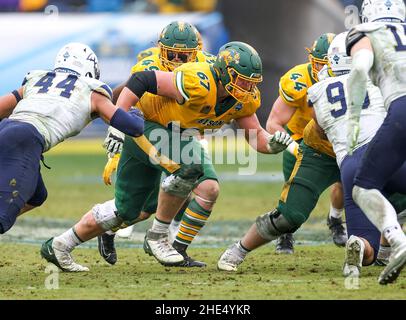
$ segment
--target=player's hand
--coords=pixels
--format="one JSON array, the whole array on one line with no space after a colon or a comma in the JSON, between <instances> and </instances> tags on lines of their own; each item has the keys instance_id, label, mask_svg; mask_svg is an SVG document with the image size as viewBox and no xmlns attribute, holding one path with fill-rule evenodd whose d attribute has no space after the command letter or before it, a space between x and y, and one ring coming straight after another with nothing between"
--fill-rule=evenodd
<instances>
[{"instance_id":1,"label":"player's hand","mask_svg":"<svg viewBox=\"0 0 406 320\"><path fill-rule=\"evenodd\" d=\"M111 177L114 171L116 171L120 157L120 154L115 154L112 158L111 156L105 166L103 173L103 180L106 185L110 185L112 184Z\"/></svg>"},{"instance_id":2,"label":"player's hand","mask_svg":"<svg viewBox=\"0 0 406 320\"><path fill-rule=\"evenodd\" d=\"M352 154L358 142L358 138L360 130L359 122L357 121L352 120L348 120L347 129L347 150L349 155L353 155Z\"/></svg>"},{"instance_id":3,"label":"player's hand","mask_svg":"<svg viewBox=\"0 0 406 320\"><path fill-rule=\"evenodd\" d=\"M276 154L284 150L294 141L288 133L279 131L276 131L272 136L271 134L268 144L268 149L271 154Z\"/></svg>"},{"instance_id":4,"label":"player's hand","mask_svg":"<svg viewBox=\"0 0 406 320\"><path fill-rule=\"evenodd\" d=\"M132 116L137 116L143 119L145 119L144 116L143 112L139 109L135 107L131 107L129 111L127 112Z\"/></svg>"},{"instance_id":5,"label":"player's hand","mask_svg":"<svg viewBox=\"0 0 406 320\"><path fill-rule=\"evenodd\" d=\"M110 126L108 129L107 135L105 140L104 141L103 146L107 151L109 154L109 158L111 158L115 155L121 153L124 141L125 135L125 134L114 128Z\"/></svg>"}]
</instances>

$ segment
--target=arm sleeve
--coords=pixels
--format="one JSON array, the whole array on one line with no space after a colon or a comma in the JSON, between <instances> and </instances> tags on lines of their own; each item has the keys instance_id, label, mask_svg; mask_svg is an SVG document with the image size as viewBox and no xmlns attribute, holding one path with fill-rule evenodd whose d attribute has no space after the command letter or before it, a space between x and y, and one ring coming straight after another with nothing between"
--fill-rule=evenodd
<instances>
[{"instance_id":1,"label":"arm sleeve","mask_svg":"<svg viewBox=\"0 0 406 320\"><path fill-rule=\"evenodd\" d=\"M120 131L128 135L135 137L142 136L144 129L144 118L140 117L136 110L131 110L127 112L120 108L118 108L112 117L110 121L110 125Z\"/></svg>"},{"instance_id":2,"label":"arm sleeve","mask_svg":"<svg viewBox=\"0 0 406 320\"><path fill-rule=\"evenodd\" d=\"M346 40L346 52L348 56L351 56L351 50L354 45L360 40L367 35L363 32L355 28L353 28L348 32Z\"/></svg>"},{"instance_id":3,"label":"arm sleeve","mask_svg":"<svg viewBox=\"0 0 406 320\"><path fill-rule=\"evenodd\" d=\"M128 81L126 87L132 91L140 99L146 91L153 94L157 94L157 82L156 75L154 71L142 71L134 73Z\"/></svg>"}]
</instances>

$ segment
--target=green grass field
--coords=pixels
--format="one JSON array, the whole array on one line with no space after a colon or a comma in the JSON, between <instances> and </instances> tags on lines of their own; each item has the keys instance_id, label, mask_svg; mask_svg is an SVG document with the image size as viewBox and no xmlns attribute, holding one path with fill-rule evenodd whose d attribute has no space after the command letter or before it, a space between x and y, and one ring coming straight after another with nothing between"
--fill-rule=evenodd
<instances>
[{"instance_id":1,"label":"green grass field","mask_svg":"<svg viewBox=\"0 0 406 320\"><path fill-rule=\"evenodd\" d=\"M49 194L48 200L42 207L20 218L12 230L0 238L0 299L229 299L405 299L406 277L402 275L395 284L384 287L378 285L377 280L381 267L365 267L357 289L346 289L349 285L340 274L345 250L334 246L331 242L325 220L329 206L328 193L324 194L308 222L296 234L297 244L295 254L291 256L276 255L272 243L250 254L237 274L223 273L216 270L216 261L225 248L243 235L258 215L273 209L277 202L282 185L280 156L258 156L258 173L243 180L237 174L237 165L216 166L221 182L220 196L209 222L195 241L189 251L192 256L208 263L208 267L204 269L165 268L142 251L142 239L151 221L147 221L137 225L131 239L117 239L119 262L114 266L109 266L98 254L95 241L91 241L73 252L76 260L90 268L90 272L83 274L58 273L59 290L49 290L44 287L49 275L46 262L40 258L39 251L42 241L63 231L69 227L96 203L103 202L113 197L113 188L103 185L101 175L105 162L105 156L100 146L102 141L85 141L73 140L62 145L45 156L46 163L53 169L41 169Z\"/></svg>"}]
</instances>

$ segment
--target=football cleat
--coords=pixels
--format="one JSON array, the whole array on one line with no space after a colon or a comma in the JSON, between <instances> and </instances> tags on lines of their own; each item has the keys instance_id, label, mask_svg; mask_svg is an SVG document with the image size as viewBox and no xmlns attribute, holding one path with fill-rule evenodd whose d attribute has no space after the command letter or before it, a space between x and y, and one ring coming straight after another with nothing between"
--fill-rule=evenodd
<instances>
[{"instance_id":1,"label":"football cleat","mask_svg":"<svg viewBox=\"0 0 406 320\"><path fill-rule=\"evenodd\" d=\"M331 217L328 214L327 221L327 225L329 228L332 234L334 244L340 247L344 247L346 245L348 238L346 231L343 225L343 222L341 218L337 218Z\"/></svg>"},{"instance_id":2,"label":"football cleat","mask_svg":"<svg viewBox=\"0 0 406 320\"><path fill-rule=\"evenodd\" d=\"M107 262L112 265L114 265L117 261L117 255L114 243L115 234L109 234L105 233L97 237L98 239L98 249L100 254L106 262Z\"/></svg>"},{"instance_id":3,"label":"football cleat","mask_svg":"<svg viewBox=\"0 0 406 320\"><path fill-rule=\"evenodd\" d=\"M145 252L151 256L154 256L156 260L160 263L165 266L175 266L180 265L185 262L184 257L179 253L173 247L170 243L168 237L168 233L158 233L148 230L144 239L144 243L143 247Z\"/></svg>"},{"instance_id":4,"label":"football cleat","mask_svg":"<svg viewBox=\"0 0 406 320\"><path fill-rule=\"evenodd\" d=\"M390 258L389 264L385 268L380 275L378 280L379 284L384 285L391 283L395 281L406 264L406 243L394 250Z\"/></svg>"},{"instance_id":5,"label":"football cleat","mask_svg":"<svg viewBox=\"0 0 406 320\"><path fill-rule=\"evenodd\" d=\"M244 261L245 257L245 255L241 253L237 245L237 243L235 243L229 247L221 256L218 261L217 266L218 270L223 271L237 271L239 265Z\"/></svg>"},{"instance_id":6,"label":"football cleat","mask_svg":"<svg viewBox=\"0 0 406 320\"><path fill-rule=\"evenodd\" d=\"M51 263L55 265L63 271L66 272L86 272L90 270L88 268L75 263L69 251L63 249L63 244L55 243L54 238L50 238L50 239L43 243L40 252L42 257Z\"/></svg>"},{"instance_id":7,"label":"football cleat","mask_svg":"<svg viewBox=\"0 0 406 320\"><path fill-rule=\"evenodd\" d=\"M183 256L184 260L185 261L181 264L180 264L176 266L183 267L200 267L200 268L208 266L207 265L207 264L203 262L194 260L194 259L189 256L186 252L186 250L178 250L178 254L179 253Z\"/></svg>"},{"instance_id":8,"label":"football cleat","mask_svg":"<svg viewBox=\"0 0 406 320\"><path fill-rule=\"evenodd\" d=\"M293 234L289 233L288 233L281 235L276 241L276 250L275 252L279 254L293 254L294 252L294 242Z\"/></svg>"},{"instance_id":9,"label":"football cleat","mask_svg":"<svg viewBox=\"0 0 406 320\"><path fill-rule=\"evenodd\" d=\"M345 278L350 276L355 277L359 277L361 273L362 263L365 247L363 240L356 236L352 235L346 244L345 259L343 270L343 274Z\"/></svg>"}]
</instances>

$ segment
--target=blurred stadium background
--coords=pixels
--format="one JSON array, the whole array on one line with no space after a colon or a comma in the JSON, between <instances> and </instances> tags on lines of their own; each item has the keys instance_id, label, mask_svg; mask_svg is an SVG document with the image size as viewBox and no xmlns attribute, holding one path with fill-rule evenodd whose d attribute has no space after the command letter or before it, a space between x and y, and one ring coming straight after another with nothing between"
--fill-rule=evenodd
<instances>
[{"instance_id":1,"label":"blurred stadium background","mask_svg":"<svg viewBox=\"0 0 406 320\"><path fill-rule=\"evenodd\" d=\"M221 45L230 40L244 41L256 48L262 58L264 67L264 80L260 87L263 99L258 115L263 125L278 94L278 80L290 67L308 61L306 50L321 33L344 31L345 7L351 5L360 6L361 1L339 0L249 0L71 0L55 1L39 0L0 0L0 41L3 45L0 55L0 95L19 87L25 74L32 69L52 68L56 53L64 43L75 41L87 43L96 51L100 62L102 79L112 87L126 80L138 52L154 45L162 28L173 20L185 20L196 25L203 37L205 50L215 54ZM38 253L39 243L69 227L96 203L103 202L113 197L113 188L103 185L101 175L106 159L102 144L106 127L101 121L95 121L79 137L64 143L45 155L45 160L52 170L41 169L49 192L48 200L44 206L21 218L10 232L0 238L2 246L0 288L7 288L8 292L1 290L0 298L42 297L61 298L57 294L41 293L27 286L27 280L42 286L28 265L41 267ZM256 216L272 209L277 203L282 185L281 156L258 155L258 169L256 175L245 177L237 176L238 165L217 165L221 186L220 198L208 223L192 248L214 248L208 253L198 253L196 258L209 259L211 272L222 249L243 235ZM298 243L328 244L329 256L329 271L333 276L329 289L337 284L335 276L340 280L340 266L345 252L332 245L325 222L329 206L328 196L326 192L309 220L296 236ZM232 294L237 298L307 298L306 291L319 292L313 287L307 288L297 287L305 283L314 283L315 279L291 281L291 273L283 273L298 267L296 257L291 257L286 260L290 267L280 264L281 279L293 284L290 292L266 289L256 290L259 284L252 274L247 276L252 290L247 292L252 295ZM132 238L117 242L124 269L134 257L126 248L136 248L137 262L148 258L139 250L149 220L136 226ZM195 294L189 295L181 290L173 298L231 298L222 293L234 279L227 278L225 283L211 287L213 295ZM81 257L97 271L90 279L78 278L91 282L94 289L99 287L97 268L101 268L102 277L110 277L104 268L108 268L93 249L91 259ZM120 298L116 291L112 292L103 287L92 296L85 291L65 291L65 298L96 297ZM252 270L266 267L269 255L274 251L268 247L260 250L259 262ZM136 268L147 267L146 273L163 272L157 264L151 262L139 262ZM64 286L87 289L87 285L78 284L69 275ZM310 260L310 274L318 275L319 265ZM138 298L165 298L161 291L154 295L137 295ZM10 279L20 279L16 288L11 288ZM306 257L299 250L298 259L306 262ZM144 285L149 288L151 279L146 276ZM316 260L323 253L314 249ZM85 246L94 248L96 244L94 240ZM322 298L333 298L326 291ZM319 283L322 289L327 284L323 281ZM134 271L129 271L122 271L131 276ZM117 280L112 274L113 287ZM16 267L19 259L24 263ZM375 283L373 275L370 282ZM110 283L110 278L103 281Z\"/></svg>"}]
</instances>

